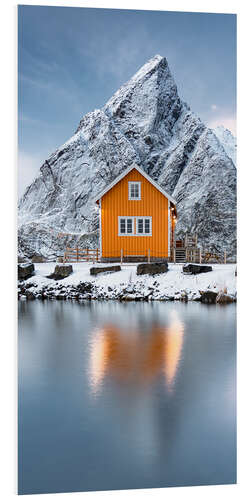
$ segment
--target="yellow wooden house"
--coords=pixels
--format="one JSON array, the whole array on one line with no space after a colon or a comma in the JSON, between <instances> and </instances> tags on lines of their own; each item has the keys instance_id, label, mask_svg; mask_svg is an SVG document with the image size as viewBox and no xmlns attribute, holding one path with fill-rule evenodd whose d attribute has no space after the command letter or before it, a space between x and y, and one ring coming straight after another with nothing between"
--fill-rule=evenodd
<instances>
[{"instance_id":1,"label":"yellow wooden house","mask_svg":"<svg viewBox=\"0 0 250 500\"><path fill-rule=\"evenodd\" d=\"M176 201L160 186L136 164L129 167L98 195L95 201L99 206L100 216L100 256L102 261L117 261L121 259L125 261L156 260L170 260L171 250L174 239L174 230L177 216L176 207Z\"/></svg>"}]
</instances>

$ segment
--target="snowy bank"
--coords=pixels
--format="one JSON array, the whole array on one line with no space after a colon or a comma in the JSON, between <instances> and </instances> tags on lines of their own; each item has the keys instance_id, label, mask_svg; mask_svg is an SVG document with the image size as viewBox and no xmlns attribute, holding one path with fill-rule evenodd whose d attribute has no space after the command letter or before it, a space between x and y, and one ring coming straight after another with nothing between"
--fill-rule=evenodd
<instances>
[{"instance_id":1,"label":"snowy bank","mask_svg":"<svg viewBox=\"0 0 250 500\"><path fill-rule=\"evenodd\" d=\"M90 268L94 265L90 263L73 263L73 274L59 281L47 278L54 271L55 263L40 263L35 265L35 275L25 281L18 281L18 298L23 299L43 299L54 298L60 300L66 299L89 300L200 300L201 296L200 291L211 291L216 292L225 291L236 300L236 289L235 264L212 264L212 272L195 275L187 275L183 273L181 264L169 264L169 269L167 273L152 276L148 275L137 276L135 264L122 264L120 272L99 274L95 276L90 276Z\"/></svg>"}]
</instances>

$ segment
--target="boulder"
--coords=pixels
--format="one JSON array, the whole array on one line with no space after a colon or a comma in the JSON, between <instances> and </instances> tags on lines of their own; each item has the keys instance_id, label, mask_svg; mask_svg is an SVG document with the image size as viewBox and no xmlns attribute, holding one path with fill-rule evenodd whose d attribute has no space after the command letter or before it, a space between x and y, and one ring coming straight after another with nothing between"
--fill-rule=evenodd
<instances>
[{"instance_id":1,"label":"boulder","mask_svg":"<svg viewBox=\"0 0 250 500\"><path fill-rule=\"evenodd\" d=\"M30 261L27 257L20 255L18 255L18 264L21 263L30 263Z\"/></svg>"},{"instance_id":2,"label":"boulder","mask_svg":"<svg viewBox=\"0 0 250 500\"><path fill-rule=\"evenodd\" d=\"M235 302L235 298L232 296L228 294L223 292L219 292L216 298L216 303L222 304L226 304L230 303Z\"/></svg>"},{"instance_id":3,"label":"boulder","mask_svg":"<svg viewBox=\"0 0 250 500\"><path fill-rule=\"evenodd\" d=\"M54 272L50 275L46 277L53 279L58 280L59 280L63 279L69 276L73 271L72 265L68 264L57 264L55 267Z\"/></svg>"},{"instance_id":4,"label":"boulder","mask_svg":"<svg viewBox=\"0 0 250 500\"><path fill-rule=\"evenodd\" d=\"M188 296L186 292L185 291L181 293L181 295L180 300L184 302L188 302Z\"/></svg>"},{"instance_id":5,"label":"boulder","mask_svg":"<svg viewBox=\"0 0 250 500\"><path fill-rule=\"evenodd\" d=\"M43 256L35 254L31 257L33 258L31 259L33 263L42 263L46 262L46 260Z\"/></svg>"},{"instance_id":6,"label":"boulder","mask_svg":"<svg viewBox=\"0 0 250 500\"><path fill-rule=\"evenodd\" d=\"M137 275L142 275L146 274L153 275L162 273L166 273L168 270L168 263L166 262L155 262L153 263L148 263L138 264L137 267Z\"/></svg>"},{"instance_id":7,"label":"boulder","mask_svg":"<svg viewBox=\"0 0 250 500\"><path fill-rule=\"evenodd\" d=\"M197 274L201 273L208 272L212 271L212 266L197 264L187 264L183 266L183 273L188 274Z\"/></svg>"},{"instance_id":8,"label":"boulder","mask_svg":"<svg viewBox=\"0 0 250 500\"><path fill-rule=\"evenodd\" d=\"M93 284L89 282L80 282L77 287L76 286L78 292L81 294L87 293L91 293L93 288Z\"/></svg>"},{"instance_id":9,"label":"boulder","mask_svg":"<svg viewBox=\"0 0 250 500\"><path fill-rule=\"evenodd\" d=\"M203 292L200 291L201 297L201 299L200 299L202 303L215 304L218 293L213 291L208 290Z\"/></svg>"},{"instance_id":10,"label":"boulder","mask_svg":"<svg viewBox=\"0 0 250 500\"><path fill-rule=\"evenodd\" d=\"M25 280L33 276L35 270L34 265L33 263L25 263L21 264L18 264L18 280Z\"/></svg>"},{"instance_id":11,"label":"boulder","mask_svg":"<svg viewBox=\"0 0 250 500\"><path fill-rule=\"evenodd\" d=\"M26 291L25 296L26 294L26 299L29 300L35 300L36 296L35 298L35 294L29 291Z\"/></svg>"},{"instance_id":12,"label":"boulder","mask_svg":"<svg viewBox=\"0 0 250 500\"><path fill-rule=\"evenodd\" d=\"M94 276L100 273L108 272L111 273L121 271L121 266L119 265L116 265L112 266L108 266L98 267L94 267L90 268L90 275L92 275Z\"/></svg>"}]
</instances>

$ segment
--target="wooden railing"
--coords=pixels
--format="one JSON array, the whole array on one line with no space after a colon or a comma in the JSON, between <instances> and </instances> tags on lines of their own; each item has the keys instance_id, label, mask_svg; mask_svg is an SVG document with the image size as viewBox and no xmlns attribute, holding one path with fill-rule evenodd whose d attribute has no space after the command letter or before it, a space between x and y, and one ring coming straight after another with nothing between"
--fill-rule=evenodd
<instances>
[{"instance_id":1,"label":"wooden railing","mask_svg":"<svg viewBox=\"0 0 250 500\"><path fill-rule=\"evenodd\" d=\"M99 249L88 249L90 248L85 249L81 249L77 247L78 248L66 248L65 252L64 253L64 262L79 262L90 261L94 262L98 261L99 255Z\"/></svg>"},{"instance_id":2,"label":"wooden railing","mask_svg":"<svg viewBox=\"0 0 250 500\"><path fill-rule=\"evenodd\" d=\"M175 262L173 263L180 262L201 263L205 264L211 262L218 263L223 264L221 263L227 264L227 255L226 251L218 255L208 250L203 249L199 247L171 247L171 254L170 261Z\"/></svg>"}]
</instances>

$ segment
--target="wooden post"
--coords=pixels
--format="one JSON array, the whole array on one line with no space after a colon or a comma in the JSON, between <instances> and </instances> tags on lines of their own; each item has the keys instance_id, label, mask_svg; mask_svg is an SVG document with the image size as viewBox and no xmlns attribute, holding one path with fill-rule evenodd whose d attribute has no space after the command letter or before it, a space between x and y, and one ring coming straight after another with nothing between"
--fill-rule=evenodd
<instances>
[{"instance_id":1,"label":"wooden post","mask_svg":"<svg viewBox=\"0 0 250 500\"><path fill-rule=\"evenodd\" d=\"M78 247L76 247L76 257L78 263L79 256L78 251Z\"/></svg>"},{"instance_id":2,"label":"wooden post","mask_svg":"<svg viewBox=\"0 0 250 500\"><path fill-rule=\"evenodd\" d=\"M202 261L202 252L200 247L199 249L199 262L201 265Z\"/></svg>"},{"instance_id":3,"label":"wooden post","mask_svg":"<svg viewBox=\"0 0 250 500\"><path fill-rule=\"evenodd\" d=\"M174 246L173 251L173 260L175 264L176 262L176 249Z\"/></svg>"},{"instance_id":4,"label":"wooden post","mask_svg":"<svg viewBox=\"0 0 250 500\"><path fill-rule=\"evenodd\" d=\"M121 257L120 262L122 265L123 261L123 249L121 249Z\"/></svg>"},{"instance_id":5,"label":"wooden post","mask_svg":"<svg viewBox=\"0 0 250 500\"><path fill-rule=\"evenodd\" d=\"M148 263L150 263L150 249L148 249Z\"/></svg>"},{"instance_id":6,"label":"wooden post","mask_svg":"<svg viewBox=\"0 0 250 500\"><path fill-rule=\"evenodd\" d=\"M88 263L89 260L89 250L87 247L86 252L86 259Z\"/></svg>"},{"instance_id":7,"label":"wooden post","mask_svg":"<svg viewBox=\"0 0 250 500\"><path fill-rule=\"evenodd\" d=\"M96 250L96 261L98 261L98 255L99 251L98 253L98 247Z\"/></svg>"},{"instance_id":8,"label":"wooden post","mask_svg":"<svg viewBox=\"0 0 250 500\"><path fill-rule=\"evenodd\" d=\"M225 250L224 252L224 264L228 263L227 262L227 255Z\"/></svg>"}]
</instances>

